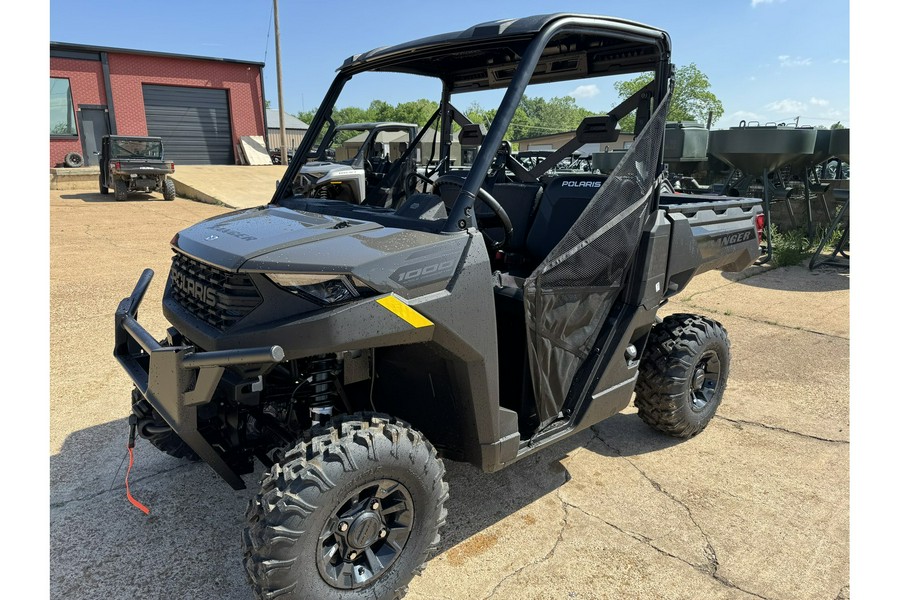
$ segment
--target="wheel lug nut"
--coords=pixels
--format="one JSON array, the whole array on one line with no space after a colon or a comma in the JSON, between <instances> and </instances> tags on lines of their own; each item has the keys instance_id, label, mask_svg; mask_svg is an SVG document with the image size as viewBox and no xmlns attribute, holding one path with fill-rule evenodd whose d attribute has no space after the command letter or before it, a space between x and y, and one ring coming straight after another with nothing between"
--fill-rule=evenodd
<instances>
[{"instance_id":1,"label":"wheel lug nut","mask_svg":"<svg viewBox=\"0 0 900 600\"><path fill-rule=\"evenodd\" d=\"M386 530L384 529L382 529L379 534L380 539L381 538L384 538L387 534Z\"/></svg>"},{"instance_id":2,"label":"wheel lug nut","mask_svg":"<svg viewBox=\"0 0 900 600\"><path fill-rule=\"evenodd\" d=\"M349 525L345 522L341 522L338 527L339 531L344 532L345 532L349 529Z\"/></svg>"},{"instance_id":3,"label":"wheel lug nut","mask_svg":"<svg viewBox=\"0 0 900 600\"><path fill-rule=\"evenodd\" d=\"M372 510L376 510L378 509L380 505L378 501L376 500L374 501L373 501L371 506Z\"/></svg>"},{"instance_id":4,"label":"wheel lug nut","mask_svg":"<svg viewBox=\"0 0 900 600\"><path fill-rule=\"evenodd\" d=\"M351 560L355 560L357 556L357 552L354 551L349 554L349 559Z\"/></svg>"}]
</instances>

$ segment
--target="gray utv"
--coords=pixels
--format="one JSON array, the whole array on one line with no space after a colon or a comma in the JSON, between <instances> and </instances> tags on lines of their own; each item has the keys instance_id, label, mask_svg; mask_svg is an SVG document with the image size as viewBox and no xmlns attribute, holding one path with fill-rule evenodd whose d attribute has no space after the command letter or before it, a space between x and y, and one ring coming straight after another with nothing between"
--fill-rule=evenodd
<instances>
[{"instance_id":1,"label":"gray utv","mask_svg":"<svg viewBox=\"0 0 900 600\"><path fill-rule=\"evenodd\" d=\"M662 433L687 438L705 429L721 401L729 372L730 342L722 325L702 315L678 314L659 320L657 310L699 273L711 269L741 271L759 258L760 200L709 196L681 197L666 187L662 157L666 113L673 84L669 36L660 29L616 18L560 14L491 22L353 56L342 64L270 204L209 219L176 234L162 309L171 326L161 342L137 322L137 310L154 274L147 269L116 312L115 355L133 380L131 428L165 453L205 462L237 490L258 459L267 469L248 511L243 538L244 566L258 598L391 599L402 596L412 577L438 549L448 495L443 459L468 462L492 473L619 412L634 398L641 418ZM439 107L397 159L371 184L363 202L307 193L309 164L329 161L329 141L338 131L332 113L348 80L377 72L423 76L441 82ZM648 72L654 80L607 114L585 118L564 145L529 168L516 159L504 137L527 85ZM554 169L582 146L615 142L617 121L636 111L636 141L609 175ZM451 102L468 91L506 89L489 130L472 122ZM451 167L449 137L456 126L468 145L479 147L469 168ZM437 169L428 176L411 169L409 159L417 152Z\"/></svg>"},{"instance_id":2,"label":"gray utv","mask_svg":"<svg viewBox=\"0 0 900 600\"><path fill-rule=\"evenodd\" d=\"M158 191L163 194L164 200L174 200L176 196L174 181L169 178L175 168L174 162L165 160L163 141L158 137L118 136L103 136L101 144L99 185L101 194L108 194L111 188L114 192L115 201L126 200L129 193Z\"/></svg>"}]
</instances>

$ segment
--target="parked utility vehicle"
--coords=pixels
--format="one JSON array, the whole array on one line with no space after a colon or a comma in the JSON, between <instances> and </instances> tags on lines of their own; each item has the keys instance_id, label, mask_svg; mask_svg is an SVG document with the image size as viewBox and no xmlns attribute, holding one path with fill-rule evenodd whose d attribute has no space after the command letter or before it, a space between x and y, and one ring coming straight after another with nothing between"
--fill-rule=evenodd
<instances>
[{"instance_id":1,"label":"parked utility vehicle","mask_svg":"<svg viewBox=\"0 0 900 600\"><path fill-rule=\"evenodd\" d=\"M415 154L404 152L418 133L418 126L414 124L389 122L369 123L351 123L334 126L333 121L325 137L314 153L314 160L308 160L300 170L300 176L296 182L297 192L306 197L313 197L343 200L358 204L384 205L390 195L390 189L382 189L382 183L389 171L402 178L411 173L415 173L416 165ZM395 147L394 161L391 160L390 146Z\"/></svg>"},{"instance_id":2,"label":"parked utility vehicle","mask_svg":"<svg viewBox=\"0 0 900 600\"><path fill-rule=\"evenodd\" d=\"M103 136L101 145L99 185L101 194L108 194L111 187L117 201L126 200L130 192L148 192L157 191L162 193L165 200L174 200L176 195L174 183L168 176L174 172L174 162L165 160L162 138L157 137L115 136Z\"/></svg>"},{"instance_id":3,"label":"parked utility vehicle","mask_svg":"<svg viewBox=\"0 0 900 600\"><path fill-rule=\"evenodd\" d=\"M666 113L673 84L669 37L663 30L615 18L561 14L493 22L357 55L344 62L269 205L212 218L184 230L172 240L173 258L162 307L172 326L161 343L138 323L135 314L154 274L147 269L117 311L115 354L134 382L132 427L158 448L175 456L204 460L233 487L242 488L257 459L268 469L248 510L243 539L244 563L254 591L260 598L395 599L438 548L448 494L443 458L470 462L488 472L501 469L623 410L634 395L641 419L666 434L689 438L706 427L721 401L729 372L730 342L722 325L702 315L676 314L659 320L657 310L702 270L743 270L759 256L759 200L721 197L686 198L665 192L662 152ZM326 161L327 142L338 130L331 116L349 79L383 72L415 75L441 83L438 108L380 181L378 199L344 199L310 194L307 174L313 163ZM514 158L504 137L527 85L635 73L652 72L652 81L608 114L585 118L568 143L529 169ZM583 144L615 142L617 120L636 110L637 139L611 174L549 173ZM450 170L449 143L436 149L437 177L412 176L403 168L433 125L447 141L454 121L469 146L480 147L469 169ZM506 89L489 130L473 123L451 103L469 91Z\"/></svg>"}]
</instances>

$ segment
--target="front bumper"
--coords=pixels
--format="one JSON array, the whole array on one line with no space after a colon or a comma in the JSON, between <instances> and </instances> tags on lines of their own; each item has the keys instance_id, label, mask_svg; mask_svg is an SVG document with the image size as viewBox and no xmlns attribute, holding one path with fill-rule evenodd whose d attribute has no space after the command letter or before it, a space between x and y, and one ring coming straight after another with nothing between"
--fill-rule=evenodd
<instances>
[{"instance_id":1,"label":"front bumper","mask_svg":"<svg viewBox=\"0 0 900 600\"><path fill-rule=\"evenodd\" d=\"M210 401L226 367L236 365L278 363L285 357L280 346L215 351L211 352L196 351L191 345L163 346L137 322L137 311L155 272L150 269L145 269L131 295L120 302L115 314L115 346L113 354L128 374L139 391L175 432L186 443L224 479L235 489L245 489L244 481L198 431L197 408Z\"/></svg>"}]
</instances>

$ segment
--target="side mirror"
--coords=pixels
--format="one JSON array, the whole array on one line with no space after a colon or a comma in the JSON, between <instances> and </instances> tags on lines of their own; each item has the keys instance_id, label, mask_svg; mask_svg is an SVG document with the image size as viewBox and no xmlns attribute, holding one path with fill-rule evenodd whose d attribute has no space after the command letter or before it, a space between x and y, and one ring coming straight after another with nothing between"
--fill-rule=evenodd
<instances>
[{"instance_id":1,"label":"side mirror","mask_svg":"<svg viewBox=\"0 0 900 600\"><path fill-rule=\"evenodd\" d=\"M277 189L280 185L280 180L276 180L275 184L276 188Z\"/></svg>"}]
</instances>

